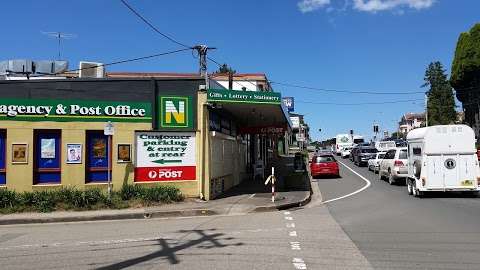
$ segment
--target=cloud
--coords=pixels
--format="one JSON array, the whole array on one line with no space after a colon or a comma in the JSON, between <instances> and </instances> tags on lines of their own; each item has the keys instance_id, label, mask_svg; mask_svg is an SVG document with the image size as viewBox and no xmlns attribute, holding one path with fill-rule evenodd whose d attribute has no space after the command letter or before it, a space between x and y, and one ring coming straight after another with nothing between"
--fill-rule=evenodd
<instances>
[{"instance_id":1,"label":"cloud","mask_svg":"<svg viewBox=\"0 0 480 270\"><path fill-rule=\"evenodd\" d=\"M373 13L390 10L396 12L396 14L403 14L404 11L403 8L408 8L418 10L425 9L429 8L434 5L437 0L344 0L344 5L343 9L349 6L358 11L369 12ZM298 6L299 10L303 13L311 12L322 8L326 8L327 13L331 13L332 11L336 9L331 2L331 0L303 0L298 2ZM354 5L350 5L351 2Z\"/></svg>"},{"instance_id":2,"label":"cloud","mask_svg":"<svg viewBox=\"0 0 480 270\"><path fill-rule=\"evenodd\" d=\"M298 7L301 12L304 13L311 12L321 8L330 4L330 0L302 0L302 1L298 3Z\"/></svg>"},{"instance_id":3,"label":"cloud","mask_svg":"<svg viewBox=\"0 0 480 270\"><path fill-rule=\"evenodd\" d=\"M353 0L354 4L354 8L360 11L373 12L383 11L388 10L392 10L396 8L402 7L406 7L416 9L416 10L425 9L430 7L434 4L435 0Z\"/></svg>"}]
</instances>

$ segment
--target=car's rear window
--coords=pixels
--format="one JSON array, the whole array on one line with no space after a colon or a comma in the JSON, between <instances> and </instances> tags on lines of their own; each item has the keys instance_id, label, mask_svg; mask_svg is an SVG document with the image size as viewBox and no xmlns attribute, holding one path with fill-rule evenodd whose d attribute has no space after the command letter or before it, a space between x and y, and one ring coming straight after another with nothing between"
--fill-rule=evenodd
<instances>
[{"instance_id":1,"label":"car's rear window","mask_svg":"<svg viewBox=\"0 0 480 270\"><path fill-rule=\"evenodd\" d=\"M316 157L316 163L330 162L334 162L335 160L336 159L332 156L320 156Z\"/></svg>"},{"instance_id":2,"label":"car's rear window","mask_svg":"<svg viewBox=\"0 0 480 270\"><path fill-rule=\"evenodd\" d=\"M400 150L399 157L399 159L407 159L407 150Z\"/></svg>"}]
</instances>

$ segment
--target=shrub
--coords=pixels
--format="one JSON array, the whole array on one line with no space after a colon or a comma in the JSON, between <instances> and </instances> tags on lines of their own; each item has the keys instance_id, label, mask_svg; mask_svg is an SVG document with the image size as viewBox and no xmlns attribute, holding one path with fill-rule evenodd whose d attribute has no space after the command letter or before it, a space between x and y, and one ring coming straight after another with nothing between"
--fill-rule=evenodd
<instances>
[{"instance_id":1,"label":"shrub","mask_svg":"<svg viewBox=\"0 0 480 270\"><path fill-rule=\"evenodd\" d=\"M17 193L16 192L5 189L0 189L0 208L8 208L13 207L18 204L19 204L20 200L20 199Z\"/></svg>"}]
</instances>

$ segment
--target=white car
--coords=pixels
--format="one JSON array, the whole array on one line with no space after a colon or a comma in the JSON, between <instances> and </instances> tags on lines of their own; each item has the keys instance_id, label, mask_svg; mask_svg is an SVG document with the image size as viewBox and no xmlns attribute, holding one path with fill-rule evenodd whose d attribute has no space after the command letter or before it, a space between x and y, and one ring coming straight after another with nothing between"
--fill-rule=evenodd
<instances>
[{"instance_id":1,"label":"white car","mask_svg":"<svg viewBox=\"0 0 480 270\"><path fill-rule=\"evenodd\" d=\"M409 177L408 172L407 161L408 163L407 154L407 147L401 147L387 151L384 157L379 164L379 179L382 180L385 178L387 178L390 185L393 185L399 179L405 179Z\"/></svg>"},{"instance_id":2,"label":"white car","mask_svg":"<svg viewBox=\"0 0 480 270\"><path fill-rule=\"evenodd\" d=\"M369 171L373 171L375 174L379 170L379 166L381 159L382 161L384 157L386 153L387 152L377 152L375 156L376 157L369 160L368 161L368 169Z\"/></svg>"},{"instance_id":3,"label":"white car","mask_svg":"<svg viewBox=\"0 0 480 270\"><path fill-rule=\"evenodd\" d=\"M341 153L341 157L344 158L348 158L350 156L351 152L351 148L347 147L343 149Z\"/></svg>"}]
</instances>

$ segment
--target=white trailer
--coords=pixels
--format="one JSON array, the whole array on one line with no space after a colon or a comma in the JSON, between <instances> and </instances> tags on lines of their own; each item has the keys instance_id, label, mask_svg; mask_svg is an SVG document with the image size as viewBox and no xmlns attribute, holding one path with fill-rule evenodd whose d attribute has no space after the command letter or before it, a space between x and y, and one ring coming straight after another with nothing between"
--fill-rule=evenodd
<instances>
[{"instance_id":1,"label":"white trailer","mask_svg":"<svg viewBox=\"0 0 480 270\"><path fill-rule=\"evenodd\" d=\"M409 132L407 136L408 148L408 169L407 188L409 194L419 197L429 191L462 191L474 194L478 193L479 189L480 172L479 165L476 154L474 131L469 127L465 125L440 125L415 129Z\"/></svg>"}]
</instances>

